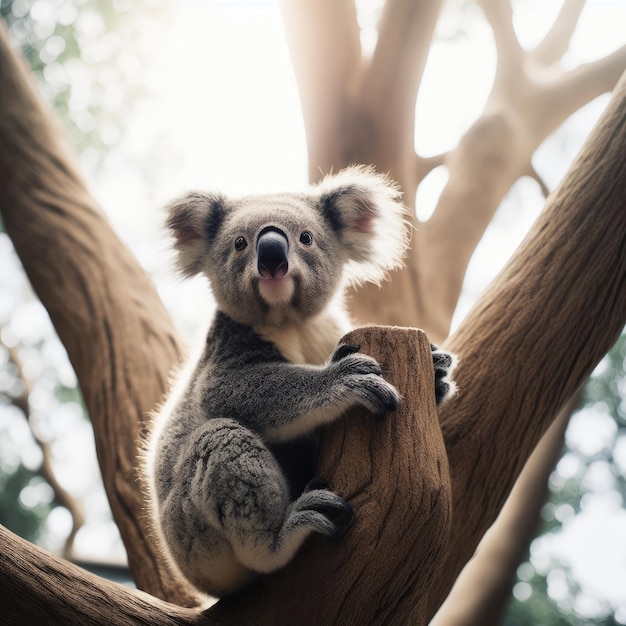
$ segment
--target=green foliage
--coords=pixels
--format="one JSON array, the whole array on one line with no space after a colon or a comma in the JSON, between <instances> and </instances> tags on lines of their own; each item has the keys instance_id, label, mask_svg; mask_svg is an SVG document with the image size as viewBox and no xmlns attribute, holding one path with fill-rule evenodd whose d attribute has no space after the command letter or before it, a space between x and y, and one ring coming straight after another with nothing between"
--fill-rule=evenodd
<instances>
[{"instance_id":1,"label":"green foliage","mask_svg":"<svg viewBox=\"0 0 626 626\"><path fill-rule=\"evenodd\" d=\"M52 507L51 503L37 498L37 490L46 492L39 487L47 483L40 478L35 471L31 470L20 464L14 472L9 474L0 472L0 524L16 532L25 539L35 542L39 539L41 527L49 513ZM31 491L31 499L26 495L26 500L23 496Z\"/></svg>"},{"instance_id":2,"label":"green foliage","mask_svg":"<svg viewBox=\"0 0 626 626\"><path fill-rule=\"evenodd\" d=\"M538 538L531 547L530 560L518 567L518 575L505 623L509 626L554 625L585 625L594 624L605 626L623 624L625 616L622 608L614 606L608 598L594 598L588 603L589 597L583 586L575 578L569 566L550 557L536 555L543 549L539 544L545 539L550 540L566 530L574 515L587 511L599 499L614 501L617 508L624 505L626 494L626 462L623 457L626 450L626 334L623 334L598 366L584 388L582 408L572 419L566 439L566 451L550 480L551 498L542 511L543 523Z\"/></svg>"},{"instance_id":3,"label":"green foliage","mask_svg":"<svg viewBox=\"0 0 626 626\"><path fill-rule=\"evenodd\" d=\"M126 123L137 103L146 92L146 67L153 43L163 27L163 0L4 0L0 0L0 15L8 26L13 42L18 45L36 77L43 96L55 110L86 170L93 175L103 166L108 155L128 130ZM0 345L0 522L21 536L37 541L43 537L46 517L55 505L49 485L38 476L37 461L40 454L28 427L37 428L43 438L51 443L53 460L63 456L63 440L74 441L80 420L86 426L86 415L76 380L64 350L55 334L47 314L30 289L4 228L0 228L0 331L3 342L15 349L25 366L25 375L33 387L31 409L36 415L25 416L12 405L23 389L21 376ZM84 480L89 481L93 472L85 468Z\"/></svg>"},{"instance_id":4,"label":"green foliage","mask_svg":"<svg viewBox=\"0 0 626 626\"><path fill-rule=\"evenodd\" d=\"M144 87L147 43L159 26L159 1L132 2L124 0L1 0L0 13L8 24L12 37L21 47L23 55L38 78L44 95L52 105L66 127L71 144L79 154L89 151L89 158L95 165L120 138L124 130L124 122L136 102L145 92Z\"/></svg>"}]
</instances>

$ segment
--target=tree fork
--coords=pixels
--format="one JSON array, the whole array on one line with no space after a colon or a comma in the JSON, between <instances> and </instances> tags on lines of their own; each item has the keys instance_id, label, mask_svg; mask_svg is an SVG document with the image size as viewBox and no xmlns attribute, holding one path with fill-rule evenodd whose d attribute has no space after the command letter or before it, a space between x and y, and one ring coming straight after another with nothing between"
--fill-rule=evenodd
<instances>
[{"instance_id":1,"label":"tree fork","mask_svg":"<svg viewBox=\"0 0 626 626\"><path fill-rule=\"evenodd\" d=\"M458 399L445 405L440 412L451 472L454 517L444 566L438 570L433 586L432 613L443 602L460 571L499 512L526 460L563 405L573 396L618 337L626 321L626 86L624 74L608 107L558 189L549 198L545 209L512 259L445 346L462 357L456 373L461 392Z\"/></svg>"}]
</instances>

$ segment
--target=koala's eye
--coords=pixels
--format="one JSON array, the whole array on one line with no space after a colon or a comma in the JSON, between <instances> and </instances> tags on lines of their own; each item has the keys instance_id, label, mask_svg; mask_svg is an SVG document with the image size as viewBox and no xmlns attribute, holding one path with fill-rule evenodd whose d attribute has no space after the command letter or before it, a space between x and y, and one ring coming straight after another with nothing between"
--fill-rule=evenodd
<instances>
[{"instance_id":1,"label":"koala's eye","mask_svg":"<svg viewBox=\"0 0 626 626\"><path fill-rule=\"evenodd\" d=\"M312 235L307 231L305 231L301 233L300 238L300 242L305 245L311 245L313 241Z\"/></svg>"},{"instance_id":2,"label":"koala's eye","mask_svg":"<svg viewBox=\"0 0 626 626\"><path fill-rule=\"evenodd\" d=\"M247 241L242 237L238 237L235 241L235 242L234 246L237 251L241 251L247 247Z\"/></svg>"}]
</instances>

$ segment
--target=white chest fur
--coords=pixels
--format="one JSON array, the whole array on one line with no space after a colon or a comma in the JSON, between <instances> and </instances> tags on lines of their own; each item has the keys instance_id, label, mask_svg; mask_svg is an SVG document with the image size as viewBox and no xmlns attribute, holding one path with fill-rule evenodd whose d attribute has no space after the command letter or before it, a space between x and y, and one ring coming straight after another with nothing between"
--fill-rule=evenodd
<instances>
[{"instance_id":1,"label":"white chest fur","mask_svg":"<svg viewBox=\"0 0 626 626\"><path fill-rule=\"evenodd\" d=\"M351 329L351 325L347 316L344 311L338 308L332 307L315 317L304 321L299 324L290 324L277 327L269 326L256 327L253 329L266 340L275 344L285 359L294 364L314 364L321 365L326 362L332 353L341 337Z\"/></svg>"}]
</instances>

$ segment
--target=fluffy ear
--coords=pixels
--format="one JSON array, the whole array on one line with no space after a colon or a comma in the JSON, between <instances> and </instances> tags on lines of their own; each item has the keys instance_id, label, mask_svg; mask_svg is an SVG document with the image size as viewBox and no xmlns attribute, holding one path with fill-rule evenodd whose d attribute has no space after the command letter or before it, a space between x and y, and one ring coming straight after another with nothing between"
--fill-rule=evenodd
<instances>
[{"instance_id":1,"label":"fluffy ear","mask_svg":"<svg viewBox=\"0 0 626 626\"><path fill-rule=\"evenodd\" d=\"M409 242L409 225L404 217L406 210L400 201L401 193L397 185L387 177L376 173L372 167L353 166L323 179L315 188L319 196L319 208L332 227L338 231L347 249L350 261L347 268L348 278L354 283L369 281L377 283L384 279L387 272L400 267Z\"/></svg>"},{"instance_id":2,"label":"fluffy ear","mask_svg":"<svg viewBox=\"0 0 626 626\"><path fill-rule=\"evenodd\" d=\"M222 195L196 191L191 191L170 203L164 208L167 214L166 227L174 239L174 248L177 254L177 267L186 278L192 276L200 271L202 262L223 221L227 211L226 198Z\"/></svg>"}]
</instances>

